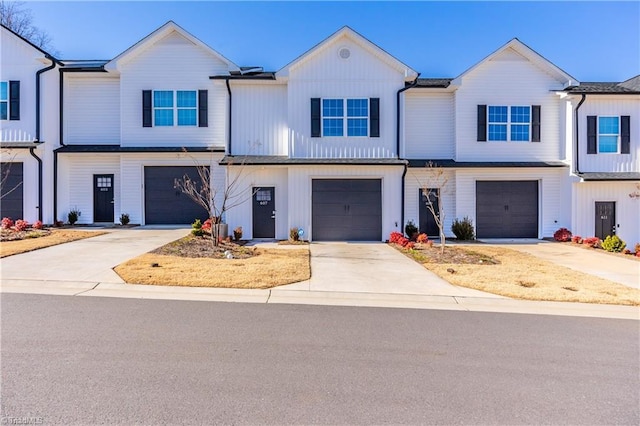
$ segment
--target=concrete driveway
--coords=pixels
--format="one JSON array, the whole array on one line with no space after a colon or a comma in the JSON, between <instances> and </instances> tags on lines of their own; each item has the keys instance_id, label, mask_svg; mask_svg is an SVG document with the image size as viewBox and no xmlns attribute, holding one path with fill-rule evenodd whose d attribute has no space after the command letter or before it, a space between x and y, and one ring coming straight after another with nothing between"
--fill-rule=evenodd
<instances>
[{"instance_id":1,"label":"concrete driveway","mask_svg":"<svg viewBox=\"0 0 640 426\"><path fill-rule=\"evenodd\" d=\"M189 228L185 227L137 227L128 229L116 230L109 230L107 234L4 258L0 260L1 269L0 276L4 284L13 280L52 281L108 283L125 283L111 268L125 261L154 249L167 243L187 235Z\"/></svg>"},{"instance_id":2,"label":"concrete driveway","mask_svg":"<svg viewBox=\"0 0 640 426\"><path fill-rule=\"evenodd\" d=\"M334 243L314 243L310 244L311 256L311 280L280 287L277 290L297 290L399 294L480 297L498 298L499 296L475 290L454 286L445 281L390 246L380 243L359 243L338 242Z\"/></svg>"}]
</instances>

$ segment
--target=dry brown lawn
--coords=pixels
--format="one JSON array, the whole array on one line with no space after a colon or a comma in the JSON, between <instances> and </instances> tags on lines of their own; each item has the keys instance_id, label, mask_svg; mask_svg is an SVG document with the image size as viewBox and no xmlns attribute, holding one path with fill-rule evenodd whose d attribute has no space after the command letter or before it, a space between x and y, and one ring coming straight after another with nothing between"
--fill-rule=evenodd
<instances>
[{"instance_id":1,"label":"dry brown lawn","mask_svg":"<svg viewBox=\"0 0 640 426\"><path fill-rule=\"evenodd\" d=\"M33 238L27 238L20 240L4 241L0 242L0 258L13 255L27 252L47 247L87 238L105 234L103 231L90 231L59 229L52 229L49 235Z\"/></svg>"},{"instance_id":2,"label":"dry brown lawn","mask_svg":"<svg viewBox=\"0 0 640 426\"><path fill-rule=\"evenodd\" d=\"M476 246L471 250L493 258L497 263L470 264L421 262L424 266L452 284L513 298L529 300L574 302L629 305L640 306L640 291L617 283L548 262L528 254L500 247ZM458 247L451 247L456 250L466 250Z\"/></svg>"},{"instance_id":3,"label":"dry brown lawn","mask_svg":"<svg viewBox=\"0 0 640 426\"><path fill-rule=\"evenodd\" d=\"M256 249L255 255L245 259L231 259L197 258L173 256L152 253L148 253L130 260L113 269L128 283L160 285L174 285L198 287L214 287L263 289L310 279L309 249Z\"/></svg>"}]
</instances>

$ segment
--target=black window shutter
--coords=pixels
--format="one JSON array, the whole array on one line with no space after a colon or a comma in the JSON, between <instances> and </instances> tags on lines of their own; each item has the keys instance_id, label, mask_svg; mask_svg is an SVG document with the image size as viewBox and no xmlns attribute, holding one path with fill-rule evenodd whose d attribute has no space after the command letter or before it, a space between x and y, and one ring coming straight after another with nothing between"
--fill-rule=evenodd
<instances>
[{"instance_id":1,"label":"black window shutter","mask_svg":"<svg viewBox=\"0 0 640 426\"><path fill-rule=\"evenodd\" d=\"M621 154L630 154L630 116L621 116Z\"/></svg>"},{"instance_id":2,"label":"black window shutter","mask_svg":"<svg viewBox=\"0 0 640 426\"><path fill-rule=\"evenodd\" d=\"M143 120L142 127L152 127L152 90L142 90L142 122Z\"/></svg>"},{"instance_id":3,"label":"black window shutter","mask_svg":"<svg viewBox=\"0 0 640 426\"><path fill-rule=\"evenodd\" d=\"M486 142L487 138L487 105L477 105L477 141Z\"/></svg>"},{"instance_id":4,"label":"black window shutter","mask_svg":"<svg viewBox=\"0 0 640 426\"><path fill-rule=\"evenodd\" d=\"M9 105L10 113L9 120L20 120L20 81L9 81Z\"/></svg>"},{"instance_id":5,"label":"black window shutter","mask_svg":"<svg viewBox=\"0 0 640 426\"><path fill-rule=\"evenodd\" d=\"M198 127L208 127L208 90L198 90Z\"/></svg>"},{"instance_id":6,"label":"black window shutter","mask_svg":"<svg viewBox=\"0 0 640 426\"><path fill-rule=\"evenodd\" d=\"M370 98L370 118L369 125L370 123L369 136L372 137L380 137L380 127L379 110L380 98Z\"/></svg>"},{"instance_id":7,"label":"black window shutter","mask_svg":"<svg viewBox=\"0 0 640 426\"><path fill-rule=\"evenodd\" d=\"M540 142L541 132L541 105L532 105L532 119L531 134L532 142Z\"/></svg>"},{"instance_id":8,"label":"black window shutter","mask_svg":"<svg viewBox=\"0 0 640 426\"><path fill-rule=\"evenodd\" d=\"M311 98L311 137L321 137L321 125L320 102L320 98Z\"/></svg>"},{"instance_id":9,"label":"black window shutter","mask_svg":"<svg viewBox=\"0 0 640 426\"><path fill-rule=\"evenodd\" d=\"M597 126L596 124L597 120L597 116L587 116L587 154L597 154Z\"/></svg>"}]
</instances>

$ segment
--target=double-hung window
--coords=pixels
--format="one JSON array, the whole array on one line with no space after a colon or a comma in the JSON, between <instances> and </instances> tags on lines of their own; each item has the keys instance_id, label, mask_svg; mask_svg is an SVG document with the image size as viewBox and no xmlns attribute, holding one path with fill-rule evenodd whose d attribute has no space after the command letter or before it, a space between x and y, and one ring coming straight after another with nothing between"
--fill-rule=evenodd
<instances>
[{"instance_id":1,"label":"double-hung window","mask_svg":"<svg viewBox=\"0 0 640 426\"><path fill-rule=\"evenodd\" d=\"M7 120L9 112L9 101L8 97L9 89L8 91L9 86L7 81L2 81L0 84L0 120Z\"/></svg>"},{"instance_id":2,"label":"double-hung window","mask_svg":"<svg viewBox=\"0 0 640 426\"><path fill-rule=\"evenodd\" d=\"M598 153L618 153L619 149L620 124L619 117L612 117L600 116L598 119Z\"/></svg>"},{"instance_id":3,"label":"double-hung window","mask_svg":"<svg viewBox=\"0 0 640 426\"><path fill-rule=\"evenodd\" d=\"M369 136L369 99L322 99L322 136L327 137L335 136L364 137Z\"/></svg>"},{"instance_id":4,"label":"double-hung window","mask_svg":"<svg viewBox=\"0 0 640 426\"><path fill-rule=\"evenodd\" d=\"M530 141L531 111L531 106L488 106L488 141L502 141L525 142Z\"/></svg>"},{"instance_id":5,"label":"double-hung window","mask_svg":"<svg viewBox=\"0 0 640 426\"><path fill-rule=\"evenodd\" d=\"M155 126L174 126L174 122L179 126L197 126L197 91L153 91L153 113Z\"/></svg>"}]
</instances>

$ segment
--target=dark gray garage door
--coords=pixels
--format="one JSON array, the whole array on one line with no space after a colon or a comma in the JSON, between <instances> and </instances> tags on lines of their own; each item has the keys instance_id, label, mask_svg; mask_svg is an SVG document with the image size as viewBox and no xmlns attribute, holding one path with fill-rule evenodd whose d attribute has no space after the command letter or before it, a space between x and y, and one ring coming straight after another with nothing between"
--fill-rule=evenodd
<instances>
[{"instance_id":1,"label":"dark gray garage door","mask_svg":"<svg viewBox=\"0 0 640 426\"><path fill-rule=\"evenodd\" d=\"M346 180L330 179L318 179L312 181L312 240L317 241L382 241L382 218L381 179L350 179Z\"/></svg>"},{"instance_id":2,"label":"dark gray garage door","mask_svg":"<svg viewBox=\"0 0 640 426\"><path fill-rule=\"evenodd\" d=\"M476 190L477 238L537 238L538 234L538 181L476 181Z\"/></svg>"},{"instance_id":3,"label":"dark gray garage door","mask_svg":"<svg viewBox=\"0 0 640 426\"><path fill-rule=\"evenodd\" d=\"M207 211L178 189L173 187L175 179L182 179L185 174L200 184L201 180L198 175L196 167L144 167L145 199L145 224L190 224L197 218L203 221L208 217Z\"/></svg>"},{"instance_id":4,"label":"dark gray garage door","mask_svg":"<svg viewBox=\"0 0 640 426\"><path fill-rule=\"evenodd\" d=\"M12 163L7 162L0 165L1 187L0 212L0 217L8 217L14 220L23 218L23 163L16 162Z\"/></svg>"}]
</instances>

